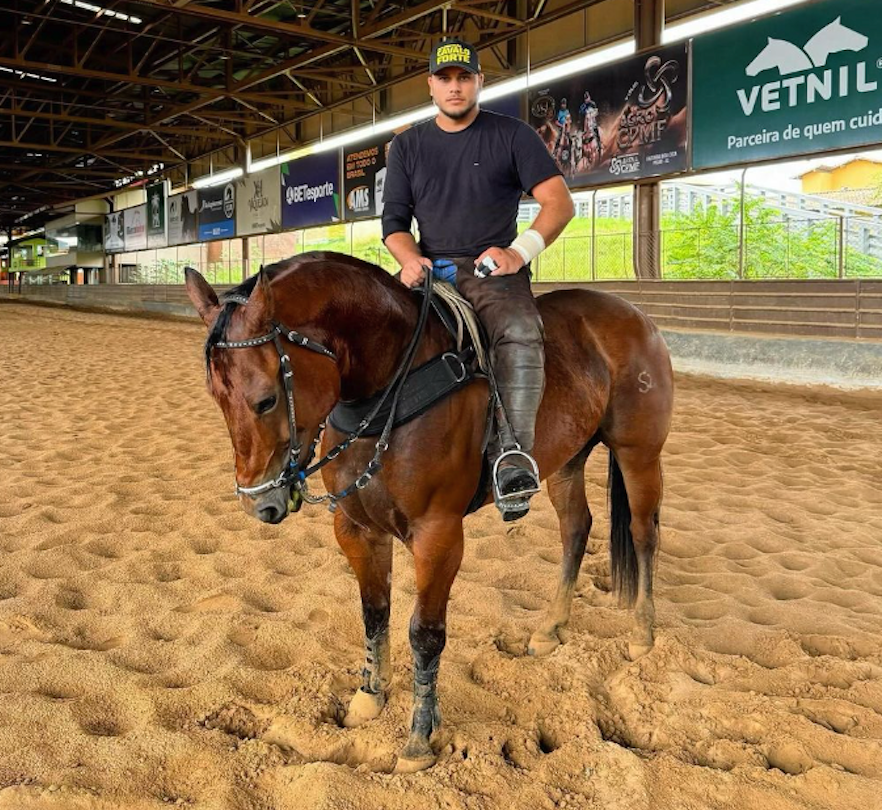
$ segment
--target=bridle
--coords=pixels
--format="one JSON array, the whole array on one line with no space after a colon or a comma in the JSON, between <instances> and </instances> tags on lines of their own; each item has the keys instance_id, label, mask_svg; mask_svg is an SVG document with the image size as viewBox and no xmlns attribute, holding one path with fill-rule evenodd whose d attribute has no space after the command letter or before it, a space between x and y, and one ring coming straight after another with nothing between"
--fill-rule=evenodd
<instances>
[{"instance_id":1,"label":"bridle","mask_svg":"<svg viewBox=\"0 0 882 810\"><path fill-rule=\"evenodd\" d=\"M294 375L289 356L283 347L282 336L297 346L304 348L327 357L336 363L337 358L334 352L293 329L289 329L278 322L273 322L271 331L259 337L238 341L221 341L214 344L215 348L230 349L240 349L257 347L272 342L279 356L280 368L284 390L289 431L289 449L287 463L277 478L252 487L243 487L236 481L236 495L257 496L276 488L285 487L289 488L300 479L299 461L303 446L297 439L293 379ZM312 460L321 432L321 428L312 442L306 463ZM228 296L223 300L247 305L248 298L236 296Z\"/></svg>"},{"instance_id":2,"label":"bridle","mask_svg":"<svg viewBox=\"0 0 882 810\"><path fill-rule=\"evenodd\" d=\"M358 427L317 462L310 465L325 425L321 422L304 461L305 469L301 468L300 459L303 447L297 439L294 394L294 374L289 357L282 342L283 337L296 347L303 348L331 359L336 365L337 357L333 351L299 332L273 320L270 332L261 336L239 341L217 341L212 348L231 349L243 349L257 347L272 342L278 354L286 404L289 433L288 460L276 478L250 487L243 487L236 481L236 496L256 497L277 488L297 491L307 503L328 502L331 512L335 511L337 501L366 486L382 466L380 459L389 446L389 440L400 394L412 365L418 343L424 329L431 303L432 267L425 267L424 296L416 328L397 370L372 410L363 418ZM375 448L374 456L365 469L349 486L336 493L313 497L308 493L307 478L336 458L361 436L388 399L392 393L391 410ZM227 294L223 302L247 305L248 297Z\"/></svg>"}]
</instances>

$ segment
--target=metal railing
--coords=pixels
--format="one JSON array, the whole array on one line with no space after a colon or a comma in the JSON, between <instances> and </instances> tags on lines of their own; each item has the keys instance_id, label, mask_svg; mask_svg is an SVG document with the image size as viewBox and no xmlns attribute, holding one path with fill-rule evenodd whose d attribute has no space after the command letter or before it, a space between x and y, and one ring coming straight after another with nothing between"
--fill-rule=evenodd
<instances>
[{"instance_id":1,"label":"metal railing","mask_svg":"<svg viewBox=\"0 0 882 810\"><path fill-rule=\"evenodd\" d=\"M668 280L793 279L882 278L882 225L862 217L813 218L802 220L790 218L757 224L728 224L716 227L670 228L645 235L643 249L658 256L659 277ZM561 237L534 262L534 280L546 282L595 281L633 278L634 237L631 231Z\"/></svg>"}]
</instances>

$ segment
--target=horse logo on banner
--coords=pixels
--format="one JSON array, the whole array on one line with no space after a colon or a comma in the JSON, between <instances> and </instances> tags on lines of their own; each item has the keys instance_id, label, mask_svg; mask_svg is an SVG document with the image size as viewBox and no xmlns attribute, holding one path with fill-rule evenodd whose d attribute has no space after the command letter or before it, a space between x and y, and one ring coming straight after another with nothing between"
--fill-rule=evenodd
<instances>
[{"instance_id":1,"label":"horse logo on banner","mask_svg":"<svg viewBox=\"0 0 882 810\"><path fill-rule=\"evenodd\" d=\"M829 55L846 51L858 52L867 47L869 40L866 36L841 24L841 17L837 17L834 21L819 30L802 48L786 40L769 37L767 44L746 69L746 75L753 77L766 70L777 68L781 77L825 66Z\"/></svg>"}]
</instances>

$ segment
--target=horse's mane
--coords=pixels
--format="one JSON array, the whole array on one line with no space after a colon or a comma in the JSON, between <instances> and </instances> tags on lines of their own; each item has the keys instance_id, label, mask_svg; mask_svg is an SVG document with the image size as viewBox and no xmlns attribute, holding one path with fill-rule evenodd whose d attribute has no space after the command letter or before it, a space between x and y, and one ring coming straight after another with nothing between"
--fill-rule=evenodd
<instances>
[{"instance_id":1,"label":"horse's mane","mask_svg":"<svg viewBox=\"0 0 882 810\"><path fill-rule=\"evenodd\" d=\"M311 251L266 266L240 284L224 292L220 297L221 311L210 329L205 345L205 355L206 371L210 369L212 351L217 344L226 340L228 329L235 312L250 296L262 272L271 284L279 284L295 271L308 271L313 264L314 269L334 265L338 268L342 267L387 288L390 292L400 287L399 283L393 280L389 274L377 265L349 255L327 251Z\"/></svg>"}]
</instances>

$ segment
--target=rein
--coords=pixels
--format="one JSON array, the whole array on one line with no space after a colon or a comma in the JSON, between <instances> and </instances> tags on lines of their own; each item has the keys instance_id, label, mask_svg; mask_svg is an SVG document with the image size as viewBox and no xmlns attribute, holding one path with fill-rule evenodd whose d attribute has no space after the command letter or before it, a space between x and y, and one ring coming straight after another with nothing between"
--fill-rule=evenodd
<instances>
[{"instance_id":1,"label":"rein","mask_svg":"<svg viewBox=\"0 0 882 810\"><path fill-rule=\"evenodd\" d=\"M387 450L400 396L414 359L431 308L432 274L431 268L424 268L424 295L416 328L394 375L375 405L354 430L317 462L301 469L299 460L303 445L297 441L294 395L294 372L281 340L285 338L298 347L304 348L327 357L336 363L337 357L330 349L298 332L274 321L271 331L264 335L240 341L218 341L213 347L225 349L240 349L256 347L272 342L278 352L286 403L289 431L289 447L288 460L277 478L251 487L243 487L236 481L236 495L256 496L277 488L285 488L298 491L307 503L316 504L327 501L331 512L336 511L337 501L367 486L374 475L382 468L381 457ZM363 472L347 487L336 493L312 497L308 492L307 479L337 457L361 436L392 394L390 412L379 439L376 443L374 455ZM304 463L310 465L325 423L321 422ZM229 296L224 300L244 305L249 300L245 297Z\"/></svg>"}]
</instances>

